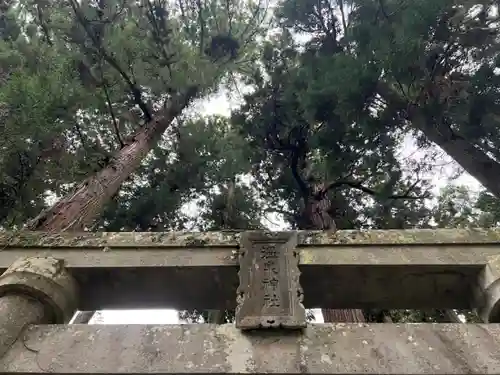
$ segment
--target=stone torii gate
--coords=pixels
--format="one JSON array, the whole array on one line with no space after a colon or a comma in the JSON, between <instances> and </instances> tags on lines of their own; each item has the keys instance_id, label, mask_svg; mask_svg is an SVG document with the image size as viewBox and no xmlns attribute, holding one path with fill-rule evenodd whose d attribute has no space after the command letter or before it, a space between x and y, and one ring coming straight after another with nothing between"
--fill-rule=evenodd
<instances>
[{"instance_id":1,"label":"stone torii gate","mask_svg":"<svg viewBox=\"0 0 500 375\"><path fill-rule=\"evenodd\" d=\"M447 373L451 374L500 373L500 230L390 230L386 231L291 232L117 233L50 234L27 232L0 234L0 353L0 373L101 373L182 374L203 372L232 374L241 373ZM308 308L475 308L485 324L306 324L304 305ZM237 308L236 324L136 325L66 325L76 310L142 308L213 309Z\"/></svg>"}]
</instances>

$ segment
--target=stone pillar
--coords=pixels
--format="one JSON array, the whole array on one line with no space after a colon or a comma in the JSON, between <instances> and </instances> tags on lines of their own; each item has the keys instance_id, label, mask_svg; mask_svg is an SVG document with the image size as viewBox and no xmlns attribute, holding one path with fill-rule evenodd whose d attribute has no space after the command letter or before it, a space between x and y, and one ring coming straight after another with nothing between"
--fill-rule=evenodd
<instances>
[{"instance_id":1,"label":"stone pillar","mask_svg":"<svg viewBox=\"0 0 500 375\"><path fill-rule=\"evenodd\" d=\"M486 323L500 323L500 256L496 256L488 257L488 262L479 275L477 284L475 286L473 292L474 300L472 303L481 319Z\"/></svg>"},{"instance_id":2,"label":"stone pillar","mask_svg":"<svg viewBox=\"0 0 500 375\"><path fill-rule=\"evenodd\" d=\"M0 277L0 359L13 343L19 339L25 329L32 324L59 324L67 322L71 319L77 306L77 289L75 281L64 268L64 261L53 258L32 257L20 259L12 264Z\"/></svg>"}]
</instances>

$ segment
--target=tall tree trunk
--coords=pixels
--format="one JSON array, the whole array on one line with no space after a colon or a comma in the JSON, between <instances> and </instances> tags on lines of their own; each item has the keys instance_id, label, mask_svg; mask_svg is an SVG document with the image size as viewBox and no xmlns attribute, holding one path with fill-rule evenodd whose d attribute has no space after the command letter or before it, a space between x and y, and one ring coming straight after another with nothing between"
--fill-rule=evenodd
<instances>
[{"instance_id":1,"label":"tall tree trunk","mask_svg":"<svg viewBox=\"0 0 500 375\"><path fill-rule=\"evenodd\" d=\"M234 201L236 185L236 179L234 175L226 187L221 186L221 189L225 197L224 207L219 209L222 211L221 220L219 224L220 229L228 230L241 229L243 228L238 228L237 212ZM207 310L206 312L207 318L206 323L215 324L224 324L226 321L226 310ZM221 280L217 278L216 282L221 283Z\"/></svg>"},{"instance_id":2,"label":"tall tree trunk","mask_svg":"<svg viewBox=\"0 0 500 375\"><path fill-rule=\"evenodd\" d=\"M206 323L215 324L224 324L225 322L225 310L207 310L207 319Z\"/></svg>"},{"instance_id":3,"label":"tall tree trunk","mask_svg":"<svg viewBox=\"0 0 500 375\"><path fill-rule=\"evenodd\" d=\"M358 309L348 310L350 309L321 309L324 321L329 323L336 322L343 322L362 323L366 322L364 315L362 310Z\"/></svg>"},{"instance_id":4,"label":"tall tree trunk","mask_svg":"<svg viewBox=\"0 0 500 375\"><path fill-rule=\"evenodd\" d=\"M304 214L305 216L303 221L305 225L305 229L327 230L331 230L335 231L337 228L335 222L330 213L332 212L332 204L327 194L325 193L318 193L324 190L324 184L317 184L312 191L312 197L310 197L306 203ZM329 323L336 322L346 322L361 323L366 322L362 309L325 309L321 309L324 321Z\"/></svg>"},{"instance_id":5,"label":"tall tree trunk","mask_svg":"<svg viewBox=\"0 0 500 375\"><path fill-rule=\"evenodd\" d=\"M458 133L453 132L451 128L445 124L437 124L428 122L423 116L414 116L412 123L415 128L423 132L428 139L439 146L463 168L472 176L476 178L481 184L495 196L500 198L500 164Z\"/></svg>"},{"instance_id":6,"label":"tall tree trunk","mask_svg":"<svg viewBox=\"0 0 500 375\"><path fill-rule=\"evenodd\" d=\"M486 153L477 147L460 134L453 131L450 126L442 121L434 121L425 117L420 111L418 106L412 105L386 82L379 82L378 87L378 91L387 101L392 106L397 110L402 110L406 112L412 125L416 130L420 130L429 140L439 146L463 168L468 173L475 178L490 192L500 199L500 164ZM461 322L454 310L443 310L443 315L447 321L456 322Z\"/></svg>"},{"instance_id":7,"label":"tall tree trunk","mask_svg":"<svg viewBox=\"0 0 500 375\"><path fill-rule=\"evenodd\" d=\"M409 103L407 99L402 97L391 85L385 82L379 82L378 87L378 91L380 94L395 111L401 111L407 114L409 120L414 128L421 131L429 140L439 146L463 168L468 173L475 178L488 190L495 196L500 198L500 164L486 153L477 147L460 134L455 132L445 123L441 121L429 119L424 116L416 105Z\"/></svg>"},{"instance_id":8,"label":"tall tree trunk","mask_svg":"<svg viewBox=\"0 0 500 375\"><path fill-rule=\"evenodd\" d=\"M94 311L77 311L75 318L72 323L73 324L88 324L89 322L92 318L94 314Z\"/></svg>"},{"instance_id":9,"label":"tall tree trunk","mask_svg":"<svg viewBox=\"0 0 500 375\"><path fill-rule=\"evenodd\" d=\"M197 88L190 88L184 93L174 97L164 111L142 127L134 134L124 147L117 152L107 166L78 185L76 189L47 210L41 213L27 225L29 230L49 231L82 230L96 218L103 210L106 204L118 191L122 183L139 167L141 162L144 158L155 145L172 122L182 111L197 92ZM87 324L95 312L86 311L77 313L75 320Z\"/></svg>"},{"instance_id":10,"label":"tall tree trunk","mask_svg":"<svg viewBox=\"0 0 500 375\"><path fill-rule=\"evenodd\" d=\"M29 230L51 231L82 230L96 218L103 210L106 204L118 191L122 183L139 167L141 162L157 142L168 127L187 105L193 95L186 94L174 101L163 113L144 125L133 135L128 143L116 153L107 166L78 185L73 191L50 208L42 212L27 225Z\"/></svg>"}]
</instances>

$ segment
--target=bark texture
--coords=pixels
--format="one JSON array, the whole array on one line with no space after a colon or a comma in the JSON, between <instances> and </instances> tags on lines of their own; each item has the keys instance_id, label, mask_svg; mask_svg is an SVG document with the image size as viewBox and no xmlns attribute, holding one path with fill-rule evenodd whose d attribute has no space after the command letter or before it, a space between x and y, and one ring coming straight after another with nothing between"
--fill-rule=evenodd
<instances>
[{"instance_id":1,"label":"bark texture","mask_svg":"<svg viewBox=\"0 0 500 375\"><path fill-rule=\"evenodd\" d=\"M487 190L497 197L500 197L500 164L477 147L459 134L455 133L450 127L445 124L441 124L435 125L426 121L423 117L415 117L412 123L415 128L423 132L428 139L439 146L463 168L472 176L476 178Z\"/></svg>"},{"instance_id":2,"label":"bark texture","mask_svg":"<svg viewBox=\"0 0 500 375\"><path fill-rule=\"evenodd\" d=\"M324 184L316 184L312 190L312 196L307 200L304 211L304 216L303 220L305 228L300 229L312 229L336 231L336 226L335 221L331 214L332 208L332 203L325 189ZM360 323L367 322L361 309L321 309L324 320L324 322L330 323L335 322L348 322Z\"/></svg>"},{"instance_id":3,"label":"bark texture","mask_svg":"<svg viewBox=\"0 0 500 375\"><path fill-rule=\"evenodd\" d=\"M103 210L105 205L118 191L121 185L136 169L172 122L187 105L193 95L184 94L171 103L159 116L147 123L136 132L128 143L116 153L108 165L101 170L78 185L73 192L62 199L49 209L44 211L28 224L28 230L53 231L82 230L96 218Z\"/></svg>"},{"instance_id":4,"label":"bark texture","mask_svg":"<svg viewBox=\"0 0 500 375\"><path fill-rule=\"evenodd\" d=\"M494 159L463 136L455 131L442 119L427 118L422 112L419 104L409 102L404 98L386 82L380 82L377 88L379 93L396 112L403 113L414 129L421 131L427 139L440 147L462 167L468 173L475 178L489 191L497 197L500 197L500 164Z\"/></svg>"},{"instance_id":5,"label":"bark texture","mask_svg":"<svg viewBox=\"0 0 500 375\"><path fill-rule=\"evenodd\" d=\"M197 92L197 88L190 88L185 93L175 96L161 113L138 130L127 144L116 153L108 165L101 170L78 185L74 191L62 199L49 209L42 212L27 225L29 230L47 231L49 232L71 230L84 230L85 226L91 223L103 210L106 204L118 191L121 185L135 170L144 158L155 145L172 122L182 111ZM78 313L74 321L83 324L88 323L95 313L87 311Z\"/></svg>"},{"instance_id":6,"label":"bark texture","mask_svg":"<svg viewBox=\"0 0 500 375\"><path fill-rule=\"evenodd\" d=\"M88 324L89 322L92 318L95 312L93 311L77 311L76 315L72 323L73 324Z\"/></svg>"}]
</instances>

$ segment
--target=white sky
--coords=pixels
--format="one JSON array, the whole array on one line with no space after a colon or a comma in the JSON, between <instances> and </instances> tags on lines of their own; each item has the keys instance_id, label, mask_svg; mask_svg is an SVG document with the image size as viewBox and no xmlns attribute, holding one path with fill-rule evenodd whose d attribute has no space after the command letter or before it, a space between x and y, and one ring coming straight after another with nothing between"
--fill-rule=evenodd
<instances>
[{"instance_id":1,"label":"white sky","mask_svg":"<svg viewBox=\"0 0 500 375\"><path fill-rule=\"evenodd\" d=\"M89 324L181 324L186 322L179 321L177 310L167 309L146 310L138 309L136 310L107 310L101 311L94 315ZM233 99L230 101L224 93L217 93L207 100L195 104L193 110L204 115L220 115L229 116L231 110L239 104ZM437 192L448 184L451 177L459 167L449 156L443 153L441 163L442 167L438 169L432 177L432 185L436 194ZM425 156L425 152L417 151L415 143L411 137L407 137L404 141L400 158L405 159L410 158L419 159ZM471 189L478 190L481 186L475 179L466 173L464 173L452 183L457 184L470 186ZM323 323L323 318L320 309L314 309L316 323Z\"/></svg>"}]
</instances>

